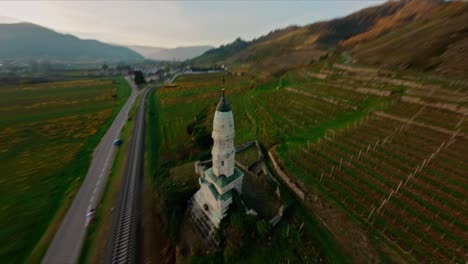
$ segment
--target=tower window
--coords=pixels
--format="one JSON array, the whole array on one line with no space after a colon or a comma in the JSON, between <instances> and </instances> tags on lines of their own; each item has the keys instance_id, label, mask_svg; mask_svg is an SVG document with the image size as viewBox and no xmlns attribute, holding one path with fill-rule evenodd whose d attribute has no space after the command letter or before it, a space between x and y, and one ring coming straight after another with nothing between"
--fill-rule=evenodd
<instances>
[{"instance_id":1,"label":"tower window","mask_svg":"<svg viewBox=\"0 0 468 264\"><path fill-rule=\"evenodd\" d=\"M224 161L221 161L221 166L224 166Z\"/></svg>"}]
</instances>

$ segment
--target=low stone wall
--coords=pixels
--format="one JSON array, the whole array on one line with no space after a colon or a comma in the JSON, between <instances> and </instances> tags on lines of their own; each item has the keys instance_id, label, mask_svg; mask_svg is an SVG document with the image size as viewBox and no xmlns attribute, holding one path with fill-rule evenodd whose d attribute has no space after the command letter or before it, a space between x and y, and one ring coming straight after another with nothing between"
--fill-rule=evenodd
<instances>
[{"instance_id":1,"label":"low stone wall","mask_svg":"<svg viewBox=\"0 0 468 264\"><path fill-rule=\"evenodd\" d=\"M241 163L236 160L235 161L236 166L243 170L245 172L249 174L253 175L248 169L246 165L245 167L245 165Z\"/></svg>"},{"instance_id":2,"label":"low stone wall","mask_svg":"<svg viewBox=\"0 0 468 264\"><path fill-rule=\"evenodd\" d=\"M236 153L240 152L256 144L256 141L251 141L247 142L241 145L236 147L235 150L236 148Z\"/></svg>"},{"instance_id":3,"label":"low stone wall","mask_svg":"<svg viewBox=\"0 0 468 264\"><path fill-rule=\"evenodd\" d=\"M278 187L280 184L276 178L270 173L272 172L270 172L265 164L266 163L262 163L262 169L264 174L267 175L269 179L273 181Z\"/></svg>"},{"instance_id":4,"label":"low stone wall","mask_svg":"<svg viewBox=\"0 0 468 264\"><path fill-rule=\"evenodd\" d=\"M410 119L405 118L392 115L381 112L375 112L374 114L380 117L386 118L402 122L403 123L409 123L412 125L418 126L433 130L442 133L454 136L467 138L468 140L468 136L464 133L456 131L449 130L444 128L434 126L425 124L420 122L410 120Z\"/></svg>"},{"instance_id":5,"label":"low stone wall","mask_svg":"<svg viewBox=\"0 0 468 264\"><path fill-rule=\"evenodd\" d=\"M248 111L246 111L246 114L248 118L254 127L256 126L255 120L254 120Z\"/></svg>"},{"instance_id":6,"label":"low stone wall","mask_svg":"<svg viewBox=\"0 0 468 264\"><path fill-rule=\"evenodd\" d=\"M282 205L281 206L278 211L278 214L276 216L269 220L269 223L273 226L275 226L281 219L283 215L285 207L286 206Z\"/></svg>"},{"instance_id":7,"label":"low stone wall","mask_svg":"<svg viewBox=\"0 0 468 264\"><path fill-rule=\"evenodd\" d=\"M287 175L280 167L271 151L268 151L268 154L277 173L290 189L302 200L306 199L305 198L305 195L303 191L293 182L291 181Z\"/></svg>"},{"instance_id":8,"label":"low stone wall","mask_svg":"<svg viewBox=\"0 0 468 264\"><path fill-rule=\"evenodd\" d=\"M264 158L264 156L262 150L258 141L256 140L255 139L255 143L257 150L259 158L259 159L263 160Z\"/></svg>"},{"instance_id":9,"label":"low stone wall","mask_svg":"<svg viewBox=\"0 0 468 264\"><path fill-rule=\"evenodd\" d=\"M423 105L429 107L441 109L450 111L458 113L465 115L468 115L468 108L456 104L439 102L431 103L427 102L422 99L418 97L408 96L402 96L400 101L416 104Z\"/></svg>"},{"instance_id":10,"label":"low stone wall","mask_svg":"<svg viewBox=\"0 0 468 264\"><path fill-rule=\"evenodd\" d=\"M334 64L333 67L339 69L351 72L367 74L358 76L360 77L354 76L358 79L365 80L374 80L391 84L396 85L400 85L413 88L428 89L437 88L441 88L434 85L425 85L412 81L405 80L393 78L383 77L377 77L378 73L383 73L390 74L391 72L386 70L378 69L371 69L355 67L339 64Z\"/></svg>"},{"instance_id":11,"label":"low stone wall","mask_svg":"<svg viewBox=\"0 0 468 264\"><path fill-rule=\"evenodd\" d=\"M204 161L198 161L194 162L195 171L197 175L203 176L204 172L204 170L212 166L212 160L208 160Z\"/></svg>"},{"instance_id":12,"label":"low stone wall","mask_svg":"<svg viewBox=\"0 0 468 264\"><path fill-rule=\"evenodd\" d=\"M311 93L293 88L287 87L289 88L284 88L288 91L311 97L318 100L332 104L337 105L343 106L351 109L356 110L357 108L356 106L347 104L333 99L321 96L318 96Z\"/></svg>"},{"instance_id":13,"label":"low stone wall","mask_svg":"<svg viewBox=\"0 0 468 264\"><path fill-rule=\"evenodd\" d=\"M327 83L327 86L334 87L342 89L360 93L365 94L377 95L378 96L387 97L391 95L392 95L392 91L383 89L381 90L373 88L369 88L359 87L357 88L353 87L343 84L339 84Z\"/></svg>"},{"instance_id":14,"label":"low stone wall","mask_svg":"<svg viewBox=\"0 0 468 264\"><path fill-rule=\"evenodd\" d=\"M332 65L335 68L352 72L360 73L364 73L368 74L370 73L377 74L378 72L378 70L377 69L373 69L354 67L341 64L336 63Z\"/></svg>"},{"instance_id":15,"label":"low stone wall","mask_svg":"<svg viewBox=\"0 0 468 264\"><path fill-rule=\"evenodd\" d=\"M325 74L321 73L317 73L307 72L307 74L308 76L322 80L328 79L326 78L329 77Z\"/></svg>"},{"instance_id":16,"label":"low stone wall","mask_svg":"<svg viewBox=\"0 0 468 264\"><path fill-rule=\"evenodd\" d=\"M354 90L360 93L367 94L375 95L379 96L386 97L390 96L392 93L392 91L388 90L381 90L369 88L365 88L361 87Z\"/></svg>"},{"instance_id":17,"label":"low stone wall","mask_svg":"<svg viewBox=\"0 0 468 264\"><path fill-rule=\"evenodd\" d=\"M260 159L259 159L255 161L248 165L248 170L257 175L260 174L261 170L261 167L259 170L258 168L263 162L263 158L262 158Z\"/></svg>"}]
</instances>

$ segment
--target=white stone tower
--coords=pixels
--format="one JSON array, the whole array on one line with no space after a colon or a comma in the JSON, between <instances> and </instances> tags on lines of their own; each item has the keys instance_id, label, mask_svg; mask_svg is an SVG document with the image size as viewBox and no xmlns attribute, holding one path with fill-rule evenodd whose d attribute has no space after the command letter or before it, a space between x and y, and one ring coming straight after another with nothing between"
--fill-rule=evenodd
<instances>
[{"instance_id":1,"label":"white stone tower","mask_svg":"<svg viewBox=\"0 0 468 264\"><path fill-rule=\"evenodd\" d=\"M214 142L212 150L213 174L218 176L222 175L229 176L234 174L235 156L234 137L235 135L233 113L227 101L223 89L223 94L218 105L214 116L212 137Z\"/></svg>"},{"instance_id":2,"label":"white stone tower","mask_svg":"<svg viewBox=\"0 0 468 264\"><path fill-rule=\"evenodd\" d=\"M212 150L212 167L208 168L202 166L200 162L195 163L196 170L199 175L200 190L193 196L192 207L193 217L200 219L208 219L217 228L224 217L229 206L232 202L232 193L234 188L240 194L242 191L242 182L244 174L242 171L235 167L235 152L234 139L235 135L233 114L230 106L225 96L223 88L223 94L219 102L214 116L212 137L214 142Z\"/></svg>"}]
</instances>

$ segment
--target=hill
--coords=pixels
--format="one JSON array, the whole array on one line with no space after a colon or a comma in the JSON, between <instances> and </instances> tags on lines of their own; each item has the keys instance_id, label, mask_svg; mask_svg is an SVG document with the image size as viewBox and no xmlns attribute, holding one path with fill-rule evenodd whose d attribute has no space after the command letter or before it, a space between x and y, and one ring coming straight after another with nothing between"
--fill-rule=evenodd
<instances>
[{"instance_id":1,"label":"hill","mask_svg":"<svg viewBox=\"0 0 468 264\"><path fill-rule=\"evenodd\" d=\"M211 64L214 62L220 62L237 53L248 47L250 43L245 41L238 37L235 41L226 45L221 45L220 47L209 50L204 53L198 57L194 61L198 64Z\"/></svg>"},{"instance_id":2,"label":"hill","mask_svg":"<svg viewBox=\"0 0 468 264\"><path fill-rule=\"evenodd\" d=\"M415 20L401 27L385 30L377 37L368 39L353 46L355 40L359 38L366 38L374 34L375 30L366 33L361 36L357 36L344 43L346 48L351 48L351 54L360 63L384 66L388 68L404 69L409 68L419 70L433 70L439 73L465 76L468 72L468 51L466 48L468 44L468 6L468 2L452 2L439 6L423 18Z\"/></svg>"},{"instance_id":3,"label":"hill","mask_svg":"<svg viewBox=\"0 0 468 264\"><path fill-rule=\"evenodd\" d=\"M145 46L129 46L130 49L140 54L148 59L159 60L164 60L169 61L171 60L182 61L196 57L213 48L212 46L193 46L170 48L153 47Z\"/></svg>"},{"instance_id":4,"label":"hill","mask_svg":"<svg viewBox=\"0 0 468 264\"><path fill-rule=\"evenodd\" d=\"M140 60L144 58L141 55L127 48L108 44L93 40L84 40L68 34L62 34L46 28L30 23L16 23L14 24L0 24L0 55L1 59L25 60L44 59L62 61L117 61Z\"/></svg>"},{"instance_id":5,"label":"hill","mask_svg":"<svg viewBox=\"0 0 468 264\"><path fill-rule=\"evenodd\" d=\"M287 70L307 65L327 56L338 52L347 51L361 63L394 68L413 68L417 70L434 70L440 73L463 75L468 68L466 64L467 50L466 52L467 35L466 21L468 21L467 2L447 2L439 0L406 0L404 1L389 1L380 5L367 8L344 17L303 26L295 26L273 31L257 39L250 41L243 41L238 39L232 43L209 51L191 61L195 65L205 66L215 64L227 64L242 69L254 70L269 74L280 75Z\"/></svg>"},{"instance_id":6,"label":"hill","mask_svg":"<svg viewBox=\"0 0 468 264\"><path fill-rule=\"evenodd\" d=\"M438 0L427 0L425 1L407 1L407 3L392 16L384 17L375 23L375 25L365 32L354 36L344 41L343 44L344 46L351 47L357 44L374 39L390 31L406 25L412 21L424 18L428 16L434 12L436 8L440 5L442 1Z\"/></svg>"},{"instance_id":7,"label":"hill","mask_svg":"<svg viewBox=\"0 0 468 264\"><path fill-rule=\"evenodd\" d=\"M256 68L261 69L268 68L271 73L286 68L291 68L310 63L312 60L316 60L325 54L329 48L333 48L342 41L353 36L367 31L382 18L393 14L405 4L402 2L394 2L392 1L378 6L367 8L345 17L323 22L320 22L301 27L293 26L283 29L272 31L266 35L248 42L241 43L237 40L231 44L214 49L193 60L194 64L222 63L235 64L255 64ZM235 49L229 48L233 46L237 47Z\"/></svg>"}]
</instances>

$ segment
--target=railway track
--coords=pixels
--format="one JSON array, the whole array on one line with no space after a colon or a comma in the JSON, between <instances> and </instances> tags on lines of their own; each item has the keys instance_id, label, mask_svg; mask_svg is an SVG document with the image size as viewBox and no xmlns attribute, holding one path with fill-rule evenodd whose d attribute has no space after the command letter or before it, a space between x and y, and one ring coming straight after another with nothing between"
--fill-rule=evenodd
<instances>
[{"instance_id":1,"label":"railway track","mask_svg":"<svg viewBox=\"0 0 468 264\"><path fill-rule=\"evenodd\" d=\"M112 228L111 238L108 251L107 263L119 264L120 263L140 263L139 259L140 255L138 251L141 238L141 232L140 228L141 224L142 185L144 170L144 150L145 128L145 104L147 95L150 89L147 89L143 95L137 113L135 126L130 147L129 157L127 161L124 182L120 195L120 201L114 213Z\"/></svg>"}]
</instances>

